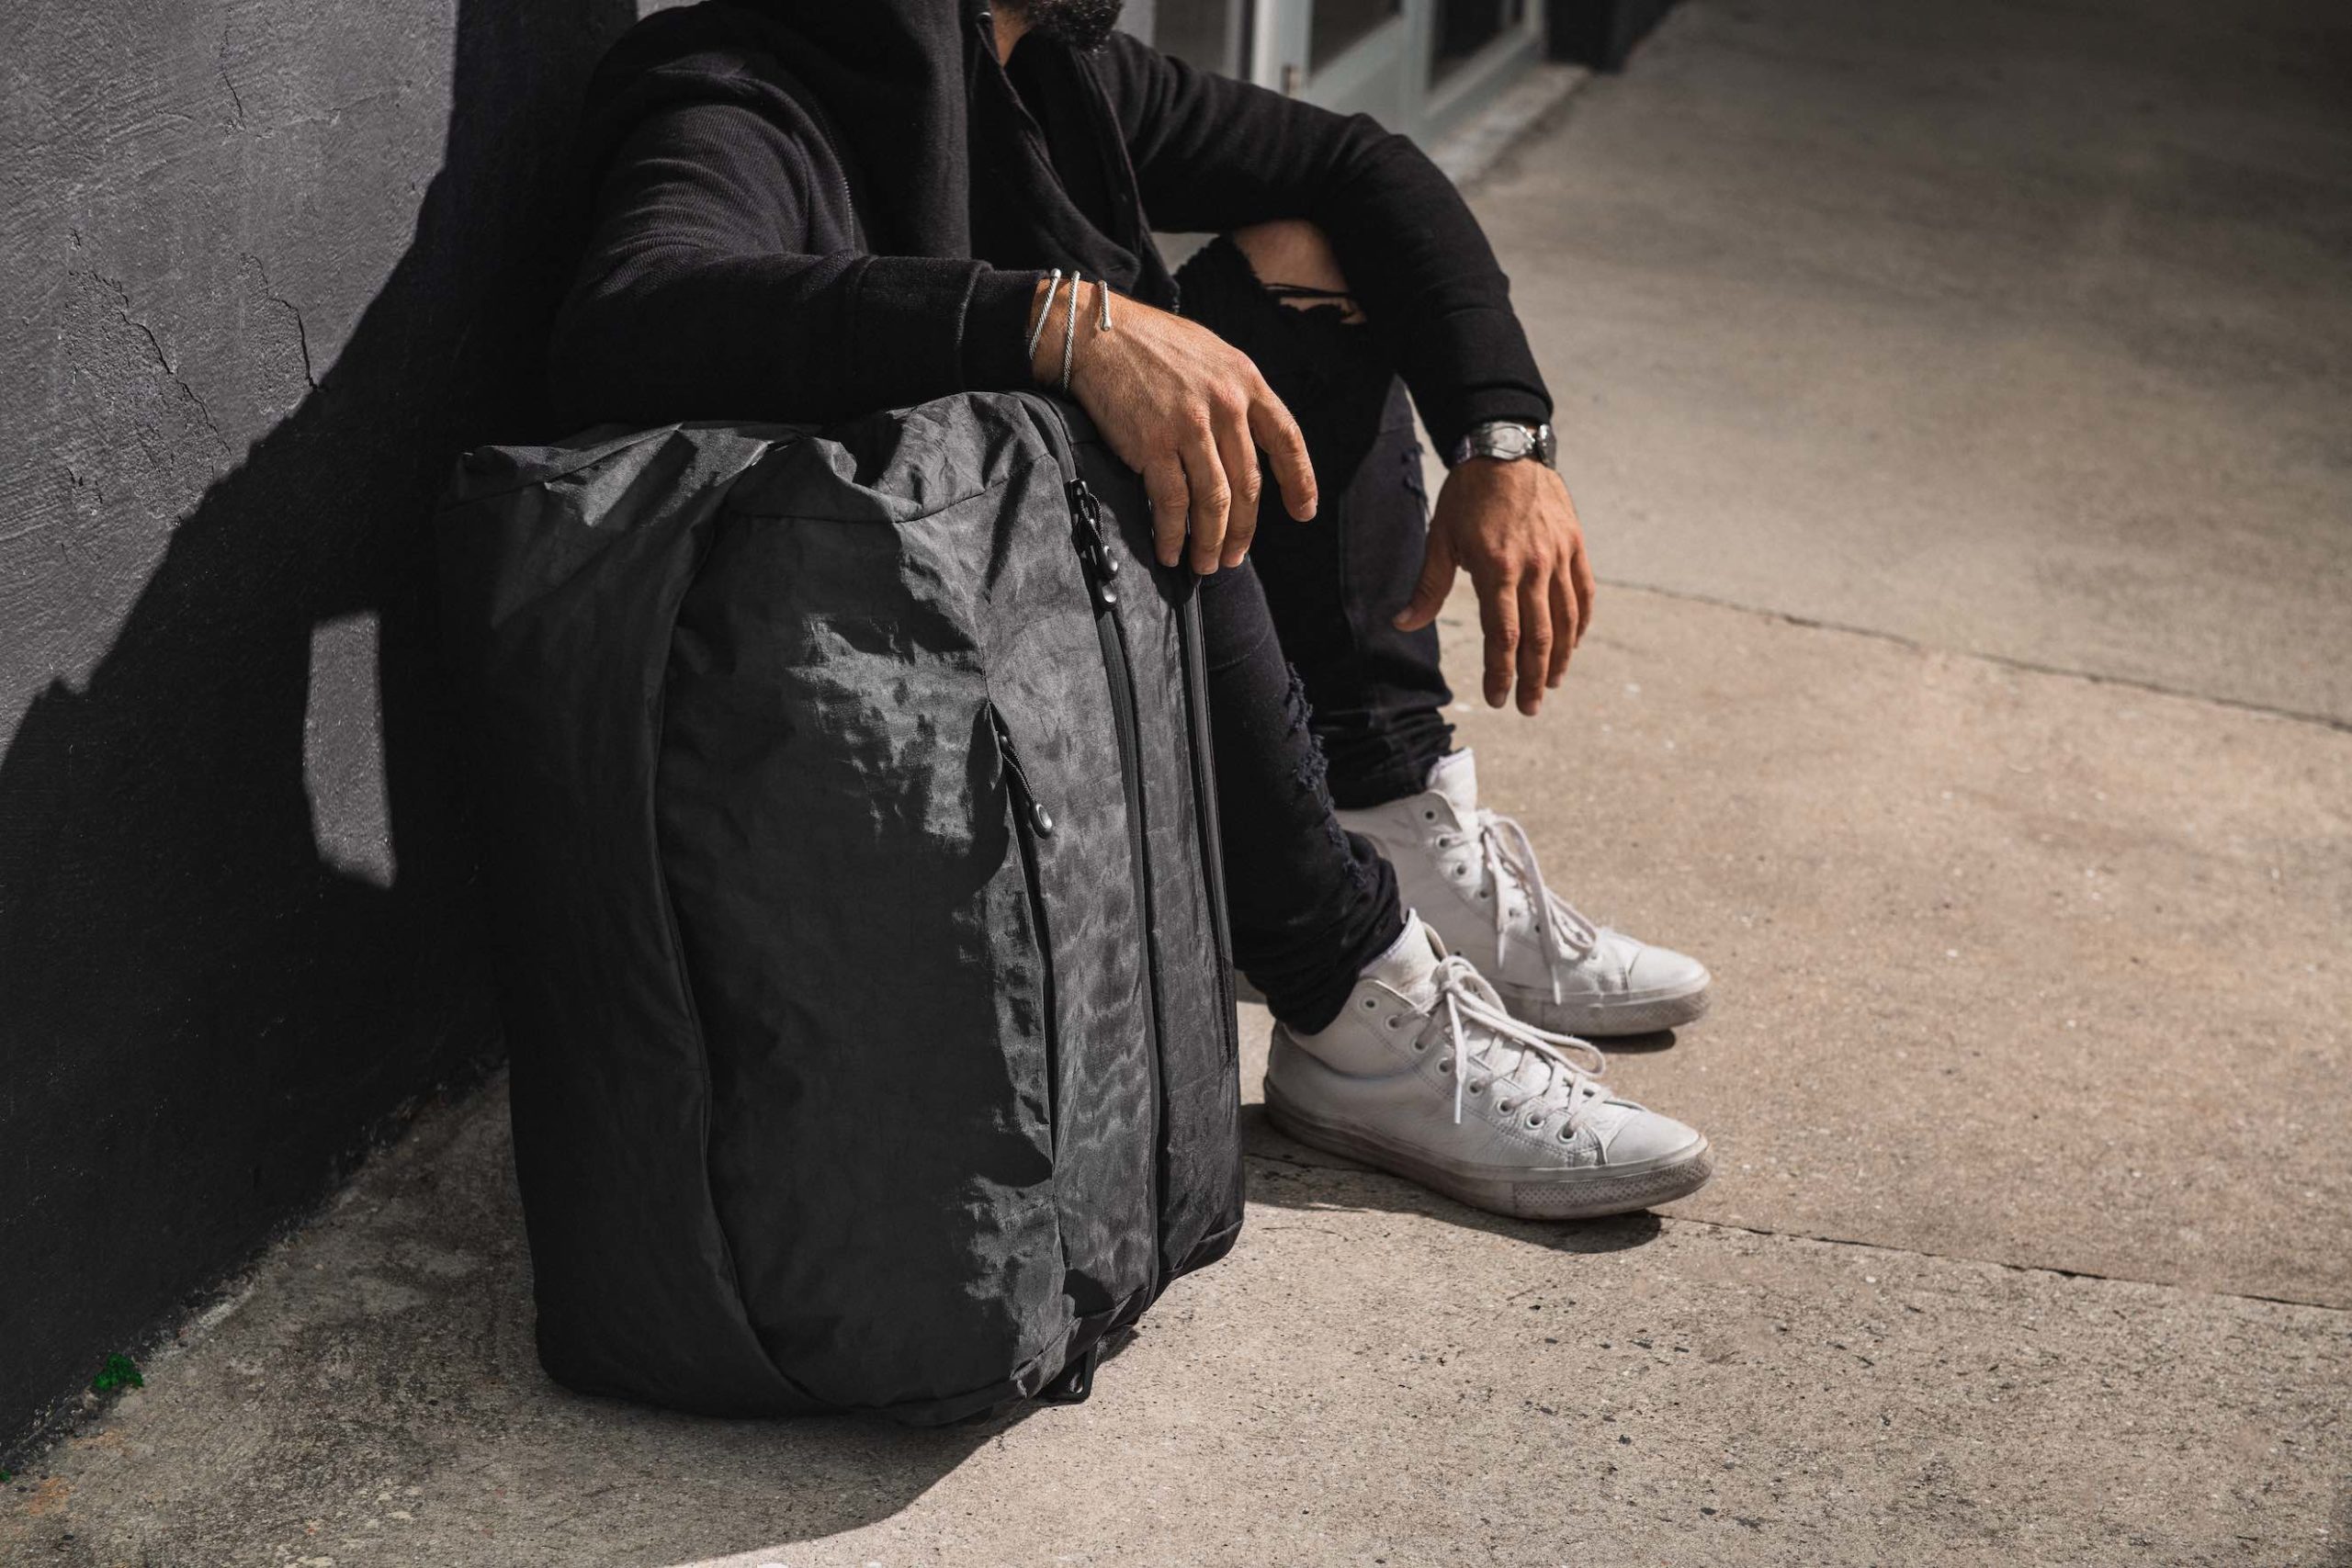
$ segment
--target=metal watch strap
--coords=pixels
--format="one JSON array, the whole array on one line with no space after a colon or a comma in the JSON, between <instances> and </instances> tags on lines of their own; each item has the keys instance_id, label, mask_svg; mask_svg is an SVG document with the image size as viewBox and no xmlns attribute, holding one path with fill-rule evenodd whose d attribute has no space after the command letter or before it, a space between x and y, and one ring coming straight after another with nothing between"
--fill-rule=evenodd
<instances>
[{"instance_id":1,"label":"metal watch strap","mask_svg":"<svg viewBox=\"0 0 2352 1568\"><path fill-rule=\"evenodd\" d=\"M1450 468L1476 456L1505 460L1533 459L1548 467L1555 466L1556 446L1555 434L1549 423L1503 420L1484 422L1472 427L1444 455L1445 465Z\"/></svg>"}]
</instances>

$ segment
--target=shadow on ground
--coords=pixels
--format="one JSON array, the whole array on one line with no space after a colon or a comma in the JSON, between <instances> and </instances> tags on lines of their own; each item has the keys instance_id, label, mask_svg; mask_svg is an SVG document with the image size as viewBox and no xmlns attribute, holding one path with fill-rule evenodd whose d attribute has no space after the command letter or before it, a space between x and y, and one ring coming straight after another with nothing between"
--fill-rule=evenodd
<instances>
[{"instance_id":1,"label":"shadow on ground","mask_svg":"<svg viewBox=\"0 0 2352 1568\"><path fill-rule=\"evenodd\" d=\"M562 1497L594 1504L604 1517L595 1549L598 1562L653 1565L826 1537L888 1517L1028 1413L942 1429L915 1429L865 1416L729 1420L680 1415L561 1389L540 1371L532 1344L531 1284L503 1079L484 1103L466 1106L440 1149L410 1146L345 1207L366 1211L348 1234L347 1276L364 1302L379 1269L424 1297L413 1310L385 1316L372 1330L413 1339L416 1351L387 1361L412 1366L411 1387L385 1401L381 1415L407 1418L412 1451L439 1486L461 1486L472 1475L539 1509ZM300 1325L295 1362L315 1361L343 1329L330 1312ZM329 1412L287 1407L282 1429L294 1439L331 1426ZM373 1461L359 1449L341 1457L364 1471Z\"/></svg>"},{"instance_id":2,"label":"shadow on ground","mask_svg":"<svg viewBox=\"0 0 2352 1568\"><path fill-rule=\"evenodd\" d=\"M541 1372L533 1346L530 1276L502 1078L485 1093L427 1116L410 1138L368 1167L325 1217L269 1258L235 1305L205 1331L202 1353L159 1357L112 1426L133 1420L149 1454L207 1427L207 1412L239 1411L236 1429L173 1456L175 1496L113 1496L96 1517L66 1505L40 1509L41 1469L22 1476L36 1506L0 1523L0 1559L98 1564L124 1561L237 1562L357 1553L398 1536L409 1561L589 1562L649 1568L835 1535L890 1517L1022 1416L927 1431L860 1417L731 1421L677 1415L565 1391ZM60 1464L86 1493L116 1458L106 1435Z\"/></svg>"}]
</instances>

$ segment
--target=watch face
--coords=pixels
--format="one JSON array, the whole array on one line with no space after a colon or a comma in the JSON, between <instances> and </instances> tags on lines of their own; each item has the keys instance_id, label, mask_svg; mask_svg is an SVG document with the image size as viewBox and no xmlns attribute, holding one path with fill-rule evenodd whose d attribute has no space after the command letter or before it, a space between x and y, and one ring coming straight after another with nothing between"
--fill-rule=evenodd
<instances>
[{"instance_id":1,"label":"watch face","mask_svg":"<svg viewBox=\"0 0 2352 1568\"><path fill-rule=\"evenodd\" d=\"M1500 425L1487 432L1490 451L1494 456L1511 458L1526 457L1534 448L1533 434L1523 427L1513 425Z\"/></svg>"}]
</instances>

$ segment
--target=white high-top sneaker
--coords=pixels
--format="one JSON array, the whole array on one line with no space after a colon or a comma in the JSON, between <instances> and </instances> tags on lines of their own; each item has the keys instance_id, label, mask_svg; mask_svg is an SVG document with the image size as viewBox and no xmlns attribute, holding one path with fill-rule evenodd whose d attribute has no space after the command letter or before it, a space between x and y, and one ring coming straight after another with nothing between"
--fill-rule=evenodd
<instances>
[{"instance_id":1,"label":"white high-top sneaker","mask_svg":"<svg viewBox=\"0 0 2352 1568\"><path fill-rule=\"evenodd\" d=\"M1583 1041L1533 1028L1513 1018L1467 959L1445 955L1419 919L1409 917L1405 936L1358 981L1340 1016L1317 1034L1297 1034L1276 1024L1264 1087L1268 1110L1274 1122L1296 1140L1395 1172L1475 1207L1523 1218L1581 1218L1641 1209L1693 1192L1712 1176L1713 1156L1705 1137L1679 1122L1611 1096L1598 1081L1601 1053Z\"/></svg>"},{"instance_id":2,"label":"white high-top sneaker","mask_svg":"<svg viewBox=\"0 0 2352 1568\"><path fill-rule=\"evenodd\" d=\"M1546 886L1527 835L1515 819L1478 807L1474 758L1466 749L1451 754L1434 765L1425 792L1375 808L1338 812L1342 826L1371 840L1396 868L1402 902L1430 924L1452 952L1474 955L1512 1014L1544 1030L1586 1036L1624 1035L1669 1029L1699 1018L1709 1005L1710 974L1697 960L1593 924Z\"/></svg>"}]
</instances>

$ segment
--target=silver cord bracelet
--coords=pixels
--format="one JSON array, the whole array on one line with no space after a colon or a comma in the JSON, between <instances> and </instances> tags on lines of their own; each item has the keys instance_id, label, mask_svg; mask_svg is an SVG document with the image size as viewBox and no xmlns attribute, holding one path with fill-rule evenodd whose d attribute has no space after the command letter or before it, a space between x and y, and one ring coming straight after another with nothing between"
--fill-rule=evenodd
<instances>
[{"instance_id":1,"label":"silver cord bracelet","mask_svg":"<svg viewBox=\"0 0 2352 1568\"><path fill-rule=\"evenodd\" d=\"M1098 281L1098 308L1099 311L1098 331L1107 332L1112 329L1110 300L1111 297L1106 281Z\"/></svg>"},{"instance_id":2,"label":"silver cord bracelet","mask_svg":"<svg viewBox=\"0 0 2352 1568\"><path fill-rule=\"evenodd\" d=\"M1066 314L1065 342L1063 347L1060 389L1067 394L1069 390L1073 361L1076 320L1080 303L1079 290L1082 275L1073 270L1071 276L1071 285Z\"/></svg>"},{"instance_id":3,"label":"silver cord bracelet","mask_svg":"<svg viewBox=\"0 0 2352 1568\"><path fill-rule=\"evenodd\" d=\"M1028 336L1027 344L1028 362L1034 366L1035 353L1049 317L1054 299L1063 277L1063 271L1057 267L1052 270L1047 293L1038 315L1036 323Z\"/></svg>"}]
</instances>

